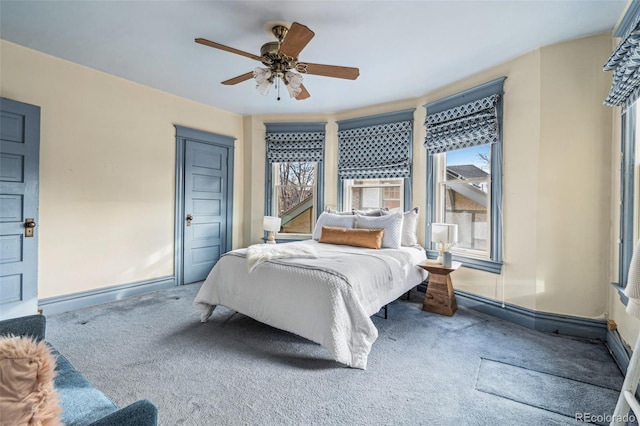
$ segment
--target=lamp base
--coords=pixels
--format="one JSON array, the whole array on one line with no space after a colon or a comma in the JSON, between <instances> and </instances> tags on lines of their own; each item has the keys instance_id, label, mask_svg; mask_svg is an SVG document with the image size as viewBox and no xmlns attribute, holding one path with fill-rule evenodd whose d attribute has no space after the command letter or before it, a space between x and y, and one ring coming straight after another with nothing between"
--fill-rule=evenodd
<instances>
[{"instance_id":1,"label":"lamp base","mask_svg":"<svg viewBox=\"0 0 640 426\"><path fill-rule=\"evenodd\" d=\"M269 231L268 237L266 241L267 244L276 244L276 243L273 231Z\"/></svg>"}]
</instances>

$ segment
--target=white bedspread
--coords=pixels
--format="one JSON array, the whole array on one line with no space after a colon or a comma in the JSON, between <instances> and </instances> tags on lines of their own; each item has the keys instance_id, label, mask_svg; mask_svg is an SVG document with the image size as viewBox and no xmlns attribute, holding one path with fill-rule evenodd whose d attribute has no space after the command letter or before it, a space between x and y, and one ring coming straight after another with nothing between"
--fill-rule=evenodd
<instances>
[{"instance_id":1,"label":"white bedspread","mask_svg":"<svg viewBox=\"0 0 640 426\"><path fill-rule=\"evenodd\" d=\"M224 254L208 275L193 304L201 314L201 320L206 321L217 305L223 305L271 326L294 333L320 344L328 350L336 360L352 367L365 369L369 352L378 335L377 330L370 318L384 306L421 282L425 277L425 272L415 265L426 258L424 249L410 248L373 250L339 245L324 244L311 240L286 243L292 250L317 253L318 258L304 258L292 257L273 259L259 265L250 274L247 269L247 249L240 249Z\"/></svg>"},{"instance_id":2,"label":"white bedspread","mask_svg":"<svg viewBox=\"0 0 640 426\"><path fill-rule=\"evenodd\" d=\"M283 258L314 258L318 257L317 252L313 246L305 245L279 244L256 244L248 247L246 252L247 268L250 273L259 265L269 260Z\"/></svg>"}]
</instances>

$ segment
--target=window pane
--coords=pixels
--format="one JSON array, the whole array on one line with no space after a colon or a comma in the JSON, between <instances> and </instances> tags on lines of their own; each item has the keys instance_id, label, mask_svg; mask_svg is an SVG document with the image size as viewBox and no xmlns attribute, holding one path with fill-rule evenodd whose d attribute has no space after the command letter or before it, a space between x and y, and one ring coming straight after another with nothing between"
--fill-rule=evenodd
<instances>
[{"instance_id":1,"label":"window pane","mask_svg":"<svg viewBox=\"0 0 640 426\"><path fill-rule=\"evenodd\" d=\"M474 179L485 179L490 180L491 170L491 162L490 145L486 144L479 146L452 151L446 153L446 167L447 171L446 180L452 180L463 179L467 180Z\"/></svg>"},{"instance_id":2,"label":"window pane","mask_svg":"<svg viewBox=\"0 0 640 426\"><path fill-rule=\"evenodd\" d=\"M445 183L443 181L444 195L443 217L445 223L453 223L458 225L458 243L452 250L460 249L476 250L485 252L489 250L490 238L490 231L488 209L490 205L489 190L491 182L491 148L489 144L447 152L445 155L446 163Z\"/></svg>"},{"instance_id":3,"label":"window pane","mask_svg":"<svg viewBox=\"0 0 640 426\"><path fill-rule=\"evenodd\" d=\"M316 162L286 162L284 163L275 163L275 180L274 197L275 211L282 221L280 233L301 233L308 234L312 233L315 222L314 208L315 204L315 168Z\"/></svg>"},{"instance_id":4,"label":"window pane","mask_svg":"<svg viewBox=\"0 0 640 426\"><path fill-rule=\"evenodd\" d=\"M363 210L387 207L391 211L402 211L403 202L402 197L403 191L404 179L367 179L363 180L344 180L345 189L344 193L346 198L343 204L347 210L354 209Z\"/></svg>"},{"instance_id":5,"label":"window pane","mask_svg":"<svg viewBox=\"0 0 640 426\"><path fill-rule=\"evenodd\" d=\"M481 190L474 184L447 184L445 189L446 193L445 200L445 222L448 223L458 224L458 244L453 248L459 248L486 251L488 248L489 234L488 213L487 209L488 199L487 194Z\"/></svg>"}]
</instances>

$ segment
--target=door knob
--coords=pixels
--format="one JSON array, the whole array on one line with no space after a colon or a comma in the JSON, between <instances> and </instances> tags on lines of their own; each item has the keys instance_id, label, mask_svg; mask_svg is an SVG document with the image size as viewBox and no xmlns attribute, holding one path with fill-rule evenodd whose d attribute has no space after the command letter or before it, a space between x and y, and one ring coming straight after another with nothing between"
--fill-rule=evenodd
<instances>
[{"instance_id":1,"label":"door knob","mask_svg":"<svg viewBox=\"0 0 640 426\"><path fill-rule=\"evenodd\" d=\"M24 223L25 229L25 237L33 237L34 235L34 229L36 225L36 224L33 218L27 218Z\"/></svg>"},{"instance_id":2,"label":"door knob","mask_svg":"<svg viewBox=\"0 0 640 426\"><path fill-rule=\"evenodd\" d=\"M191 226L191 221L193 220L193 216L191 214L187 214L186 218L187 224L187 226Z\"/></svg>"}]
</instances>

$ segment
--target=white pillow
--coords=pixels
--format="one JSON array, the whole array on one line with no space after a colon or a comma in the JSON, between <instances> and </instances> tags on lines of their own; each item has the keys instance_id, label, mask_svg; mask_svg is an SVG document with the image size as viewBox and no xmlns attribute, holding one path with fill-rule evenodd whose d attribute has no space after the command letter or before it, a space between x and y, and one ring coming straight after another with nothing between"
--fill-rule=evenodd
<instances>
[{"instance_id":1,"label":"white pillow","mask_svg":"<svg viewBox=\"0 0 640 426\"><path fill-rule=\"evenodd\" d=\"M377 208L375 209L363 210L352 209L353 214L359 214L365 216L381 216L390 214L388 208Z\"/></svg>"},{"instance_id":2,"label":"white pillow","mask_svg":"<svg viewBox=\"0 0 640 426\"><path fill-rule=\"evenodd\" d=\"M404 213L403 214L403 221L401 241L401 245L403 246L418 247L417 235L416 235L419 212L419 208L416 207Z\"/></svg>"},{"instance_id":3,"label":"white pillow","mask_svg":"<svg viewBox=\"0 0 640 426\"><path fill-rule=\"evenodd\" d=\"M341 215L332 213L322 212L318 218L313 232L312 238L315 240L319 240L321 236L322 230L322 225L327 226L348 228L352 229L355 225L355 219L353 215Z\"/></svg>"},{"instance_id":4,"label":"white pillow","mask_svg":"<svg viewBox=\"0 0 640 426\"><path fill-rule=\"evenodd\" d=\"M353 215L353 213L352 211L348 211L338 212L338 211L331 208L327 208L325 211L328 213L330 213L340 215Z\"/></svg>"},{"instance_id":5,"label":"white pillow","mask_svg":"<svg viewBox=\"0 0 640 426\"><path fill-rule=\"evenodd\" d=\"M401 244L403 217L403 213L398 212L393 214L382 216L365 216L356 214L356 228L373 229L384 229L384 233L382 243L382 248L400 248Z\"/></svg>"}]
</instances>

